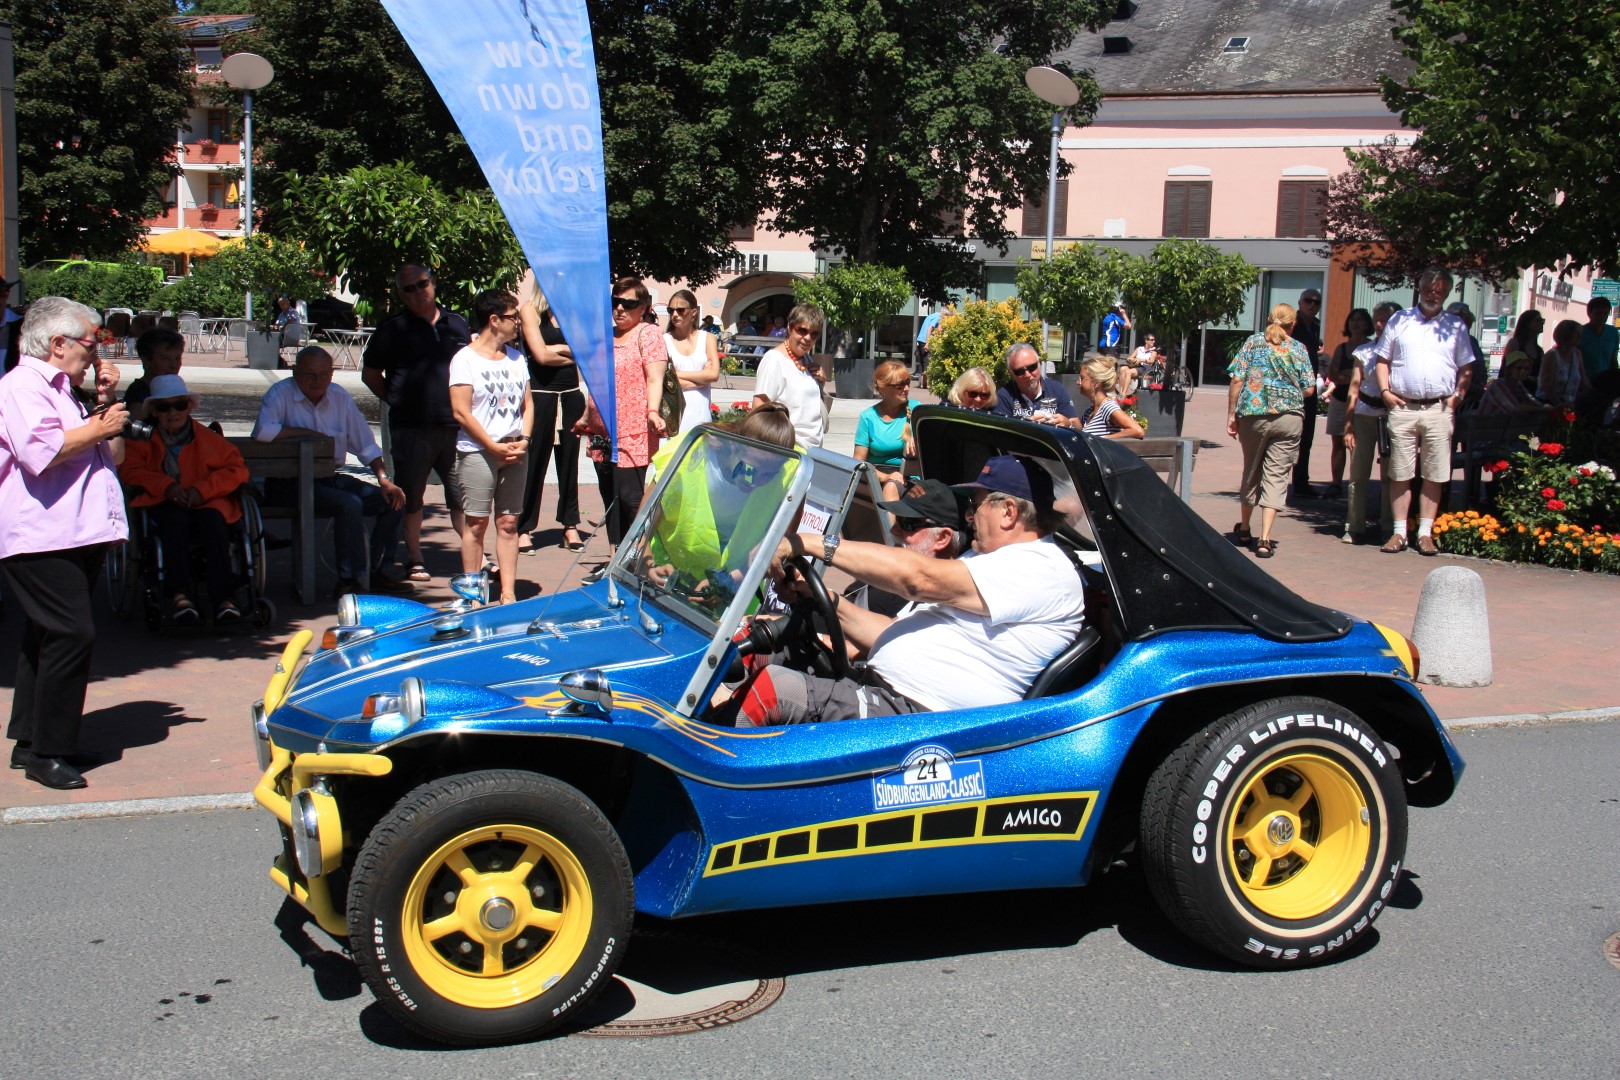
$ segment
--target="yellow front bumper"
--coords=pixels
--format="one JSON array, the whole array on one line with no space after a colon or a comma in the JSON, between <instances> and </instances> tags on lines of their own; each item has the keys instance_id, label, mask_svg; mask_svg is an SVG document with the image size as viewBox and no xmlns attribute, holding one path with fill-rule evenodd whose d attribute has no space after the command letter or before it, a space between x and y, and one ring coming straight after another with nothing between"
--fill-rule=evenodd
<instances>
[{"instance_id":1,"label":"yellow front bumper","mask_svg":"<svg viewBox=\"0 0 1620 1080\"><path fill-rule=\"evenodd\" d=\"M295 756L271 740L270 762L254 789L255 801L275 816L289 832L293 829L292 794L314 786L320 778L334 775L380 777L392 771L392 760L378 755L343 753L308 753ZM322 928L340 939L348 936L347 920L334 902L326 875L337 869L346 843L337 803L330 796L322 794L315 799L322 842L321 872L313 877L302 874L286 850L276 857L269 873L273 881L309 911ZM265 692L265 712L268 717L285 698L297 661L313 636L307 629L296 634L282 654Z\"/></svg>"}]
</instances>

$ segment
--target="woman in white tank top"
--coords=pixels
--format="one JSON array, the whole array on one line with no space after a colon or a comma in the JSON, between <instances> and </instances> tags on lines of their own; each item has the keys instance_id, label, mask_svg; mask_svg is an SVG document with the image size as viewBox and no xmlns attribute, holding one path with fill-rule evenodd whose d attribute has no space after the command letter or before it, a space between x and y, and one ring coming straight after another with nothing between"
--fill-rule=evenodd
<instances>
[{"instance_id":1,"label":"woman in white tank top","mask_svg":"<svg viewBox=\"0 0 1620 1080\"><path fill-rule=\"evenodd\" d=\"M690 290L680 289L672 295L667 306L669 317L665 338L666 350L675 367L684 396L684 406L680 427L681 433L711 419L710 388L720 377L720 365L715 335L699 330L696 297Z\"/></svg>"}]
</instances>

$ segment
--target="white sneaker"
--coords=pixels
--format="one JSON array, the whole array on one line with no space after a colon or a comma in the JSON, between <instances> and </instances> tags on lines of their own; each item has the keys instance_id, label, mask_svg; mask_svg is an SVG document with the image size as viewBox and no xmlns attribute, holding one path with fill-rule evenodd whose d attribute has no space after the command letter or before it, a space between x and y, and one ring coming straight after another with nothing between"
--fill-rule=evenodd
<instances>
[{"instance_id":1,"label":"white sneaker","mask_svg":"<svg viewBox=\"0 0 1620 1080\"><path fill-rule=\"evenodd\" d=\"M1341 543L1349 545L1356 543L1352 532L1347 528L1344 532L1341 538Z\"/></svg>"}]
</instances>

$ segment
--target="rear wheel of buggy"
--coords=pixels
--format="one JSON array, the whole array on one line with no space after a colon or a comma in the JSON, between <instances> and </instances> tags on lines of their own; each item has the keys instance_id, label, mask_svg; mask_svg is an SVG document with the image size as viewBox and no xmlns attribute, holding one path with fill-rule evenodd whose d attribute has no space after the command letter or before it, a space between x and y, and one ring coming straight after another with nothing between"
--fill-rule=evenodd
<instances>
[{"instance_id":1,"label":"rear wheel of buggy","mask_svg":"<svg viewBox=\"0 0 1620 1080\"><path fill-rule=\"evenodd\" d=\"M1142 801L1140 838L1146 877L1160 906L1179 929L1204 948L1251 966L1290 967L1322 962L1358 942L1385 907L1401 872L1407 836L1407 809L1400 771L1376 733L1351 711L1321 698L1293 697L1270 700L1230 713L1183 743L1153 773Z\"/></svg>"},{"instance_id":2,"label":"rear wheel of buggy","mask_svg":"<svg viewBox=\"0 0 1620 1080\"><path fill-rule=\"evenodd\" d=\"M571 1019L610 979L625 951L633 918L633 881L628 859L610 823L581 792L557 780L527 772L490 770L447 777L424 784L404 797L371 832L357 856L349 888L348 917L353 956L374 994L396 1020L428 1038L452 1044L473 1045L532 1039Z\"/></svg>"}]
</instances>

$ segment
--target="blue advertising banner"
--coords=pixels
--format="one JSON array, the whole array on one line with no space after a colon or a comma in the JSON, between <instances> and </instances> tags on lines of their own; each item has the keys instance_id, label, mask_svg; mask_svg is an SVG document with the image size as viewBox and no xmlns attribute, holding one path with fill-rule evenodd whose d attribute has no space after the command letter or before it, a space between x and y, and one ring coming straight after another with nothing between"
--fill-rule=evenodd
<instances>
[{"instance_id":1,"label":"blue advertising banner","mask_svg":"<svg viewBox=\"0 0 1620 1080\"><path fill-rule=\"evenodd\" d=\"M381 0L444 101L481 166L565 334L584 379L603 416L611 441L616 430L614 371L611 350L611 287L599 100L593 44L584 0Z\"/></svg>"}]
</instances>

